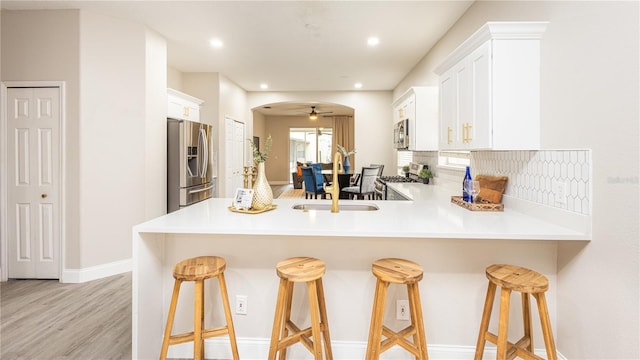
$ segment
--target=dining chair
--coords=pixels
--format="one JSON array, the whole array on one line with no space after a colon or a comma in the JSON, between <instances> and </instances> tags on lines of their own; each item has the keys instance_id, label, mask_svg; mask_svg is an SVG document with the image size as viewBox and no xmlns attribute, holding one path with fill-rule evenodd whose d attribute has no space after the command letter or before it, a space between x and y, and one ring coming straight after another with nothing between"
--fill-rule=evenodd
<instances>
[{"instance_id":1,"label":"dining chair","mask_svg":"<svg viewBox=\"0 0 640 360\"><path fill-rule=\"evenodd\" d=\"M304 180L305 194L305 199L312 197L317 199L319 194L322 199L326 199L326 192L324 191L322 174L319 172L316 173L315 169L312 167L303 167L302 170Z\"/></svg>"},{"instance_id":2,"label":"dining chair","mask_svg":"<svg viewBox=\"0 0 640 360\"><path fill-rule=\"evenodd\" d=\"M359 179L359 184L357 185L347 187L341 190L348 194L350 199L364 199L366 195L370 200L373 197L375 189L375 181L380 171L380 167L363 167Z\"/></svg>"},{"instance_id":3,"label":"dining chair","mask_svg":"<svg viewBox=\"0 0 640 360\"><path fill-rule=\"evenodd\" d=\"M354 175L352 178L351 186L355 186L359 185L359 182L361 174L359 173L355 174ZM378 176L382 176L384 165L378 164L370 164L369 167L378 167L379 169Z\"/></svg>"}]
</instances>

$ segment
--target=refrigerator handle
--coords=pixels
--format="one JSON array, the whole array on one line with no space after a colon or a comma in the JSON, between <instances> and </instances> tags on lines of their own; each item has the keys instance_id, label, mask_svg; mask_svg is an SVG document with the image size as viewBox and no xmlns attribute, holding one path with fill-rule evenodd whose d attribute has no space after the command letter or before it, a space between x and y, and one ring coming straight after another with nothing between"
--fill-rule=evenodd
<instances>
[{"instance_id":1,"label":"refrigerator handle","mask_svg":"<svg viewBox=\"0 0 640 360\"><path fill-rule=\"evenodd\" d=\"M200 176L200 177L205 178L206 176L208 164L208 153L209 149L208 148L207 137L205 129L201 127L200 130L199 142L202 142L202 146L201 148L199 143L199 149L203 150L201 154L202 164L202 170Z\"/></svg>"}]
</instances>

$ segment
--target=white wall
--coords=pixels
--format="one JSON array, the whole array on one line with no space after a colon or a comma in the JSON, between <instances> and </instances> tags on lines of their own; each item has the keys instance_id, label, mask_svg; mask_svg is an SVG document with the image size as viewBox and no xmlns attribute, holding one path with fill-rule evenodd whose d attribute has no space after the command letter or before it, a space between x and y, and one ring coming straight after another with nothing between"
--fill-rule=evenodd
<instances>
[{"instance_id":1,"label":"white wall","mask_svg":"<svg viewBox=\"0 0 640 360\"><path fill-rule=\"evenodd\" d=\"M66 90L65 117L66 127L62 130L67 141L66 145L71 151L65 151L63 160L65 165L63 176L66 181L66 193L63 200L66 206L66 220L63 225L66 248L63 268L80 268L79 206L79 192L74 190L79 188L79 150L78 152L79 110L79 12L74 10L38 11L12 11L2 10L2 81L39 81L43 80L64 81Z\"/></svg>"},{"instance_id":2,"label":"white wall","mask_svg":"<svg viewBox=\"0 0 640 360\"><path fill-rule=\"evenodd\" d=\"M131 258L130 233L132 226L143 221L145 212L145 171L145 76L145 32L142 26L116 20L89 12L81 12L80 21L80 81L80 150L80 216L81 264L83 268Z\"/></svg>"},{"instance_id":3,"label":"white wall","mask_svg":"<svg viewBox=\"0 0 640 360\"><path fill-rule=\"evenodd\" d=\"M164 40L141 26L88 12L58 10L54 11L3 11L2 80L60 80L66 83L65 166L65 257L63 273L67 281L83 281L121 271L127 271L131 255L131 230L133 225L163 213L166 206L156 193L157 189L165 189L164 141L154 137L163 135L166 115L166 64L162 55L167 52Z\"/></svg>"},{"instance_id":4,"label":"white wall","mask_svg":"<svg viewBox=\"0 0 640 360\"><path fill-rule=\"evenodd\" d=\"M145 48L146 77L145 82L146 98L145 109L146 113L145 136L145 164L146 168L145 191L145 219L153 218L166 213L167 199L166 140L167 95L166 91L167 85L167 76L160 76L167 70L167 49L166 40L153 31L145 30L146 41Z\"/></svg>"},{"instance_id":5,"label":"white wall","mask_svg":"<svg viewBox=\"0 0 640 360\"><path fill-rule=\"evenodd\" d=\"M392 112L391 108L392 98L391 92L381 91L354 91L350 92L248 92L248 108L252 109L265 104L290 101L315 101L341 104L354 109L355 145L357 152L356 163L350 165L355 168L372 163L381 163L388 167L395 166L394 152L392 145Z\"/></svg>"},{"instance_id":6,"label":"white wall","mask_svg":"<svg viewBox=\"0 0 640 360\"><path fill-rule=\"evenodd\" d=\"M639 11L638 2L487 2L475 2L461 18L395 90L397 95L410 86L438 84L433 70L451 51L487 21L546 20L549 24L541 43L541 142L544 149L589 148L593 150L593 239L589 244L558 243L558 314L556 332L558 349L569 359L640 359L639 291L640 279L638 242L640 238L638 200L639 149L638 108L639 88Z\"/></svg>"}]
</instances>

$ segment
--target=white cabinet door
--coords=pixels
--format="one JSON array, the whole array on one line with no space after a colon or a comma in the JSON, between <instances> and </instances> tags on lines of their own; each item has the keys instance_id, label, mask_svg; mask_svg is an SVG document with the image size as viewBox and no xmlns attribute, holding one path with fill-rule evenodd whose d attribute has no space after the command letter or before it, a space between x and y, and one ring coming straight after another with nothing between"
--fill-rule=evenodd
<instances>
[{"instance_id":1,"label":"white cabinet door","mask_svg":"<svg viewBox=\"0 0 640 360\"><path fill-rule=\"evenodd\" d=\"M472 53L468 59L468 65L470 73L470 83L468 84L470 91L468 102L470 100L471 114L468 119L461 119L462 123L462 139L465 147L473 149L489 149L492 145L492 104L491 59L491 41L488 41Z\"/></svg>"},{"instance_id":2,"label":"white cabinet door","mask_svg":"<svg viewBox=\"0 0 640 360\"><path fill-rule=\"evenodd\" d=\"M474 101L472 87L472 70L468 59L464 59L442 76L440 80L441 103L442 107L440 110L440 127L441 137L440 148L446 150L453 150L466 149L469 147L468 138L468 130L473 122Z\"/></svg>"},{"instance_id":3,"label":"white cabinet door","mask_svg":"<svg viewBox=\"0 0 640 360\"><path fill-rule=\"evenodd\" d=\"M539 96L540 82L539 39L546 26L544 22L505 23L493 22L484 26L450 55L435 71L440 74L440 148L444 150L471 150L478 149L515 150L538 149L540 142L540 109Z\"/></svg>"},{"instance_id":4,"label":"white cabinet door","mask_svg":"<svg viewBox=\"0 0 640 360\"><path fill-rule=\"evenodd\" d=\"M444 150L452 149L458 146L458 130L457 120L458 116L457 101L457 80L453 68L445 73L440 78L440 148Z\"/></svg>"}]
</instances>

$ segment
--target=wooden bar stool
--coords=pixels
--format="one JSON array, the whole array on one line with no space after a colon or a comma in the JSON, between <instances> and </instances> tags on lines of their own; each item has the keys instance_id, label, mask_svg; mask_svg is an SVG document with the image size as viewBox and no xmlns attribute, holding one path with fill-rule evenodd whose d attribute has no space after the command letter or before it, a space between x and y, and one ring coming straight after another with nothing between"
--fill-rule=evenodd
<instances>
[{"instance_id":1,"label":"wooden bar stool","mask_svg":"<svg viewBox=\"0 0 640 360\"><path fill-rule=\"evenodd\" d=\"M226 263L223 258L215 256L202 256L181 261L173 267L174 286L163 342L160 359L166 359L168 346L191 341L195 342L193 359L204 359L204 339L218 336L229 335L234 360L239 360L238 352L224 275ZM194 331L176 335L171 334L180 287L183 281L195 281L194 312ZM204 329L204 280L217 276L222 299L226 321L226 326L209 329Z\"/></svg>"},{"instance_id":2,"label":"wooden bar stool","mask_svg":"<svg viewBox=\"0 0 640 360\"><path fill-rule=\"evenodd\" d=\"M374 260L371 270L377 279L366 356L367 360L379 359L380 354L395 345L400 346L414 355L417 360L428 360L427 346L418 283L423 277L423 268L418 264L408 260L393 258ZM395 332L384 326L384 316L386 297L388 288L391 283L398 284L406 284L408 293L411 324L400 332ZM408 341L406 337L413 337L413 342ZM383 335L387 338L382 340Z\"/></svg>"},{"instance_id":3,"label":"wooden bar stool","mask_svg":"<svg viewBox=\"0 0 640 360\"><path fill-rule=\"evenodd\" d=\"M276 355L280 350L280 360L286 359L286 348L299 342L307 348L314 356L315 360L323 360L322 347L322 340L324 340L325 355L327 360L333 359L332 355L329 330L324 298L322 280L326 267L323 261L308 257L294 257L279 262L276 267L280 281L268 360L276 360ZM311 321L311 326L301 331L298 326L291 321L290 317L293 291L293 287L296 282L305 282L308 290L309 306Z\"/></svg>"},{"instance_id":4,"label":"wooden bar stool","mask_svg":"<svg viewBox=\"0 0 640 360\"><path fill-rule=\"evenodd\" d=\"M545 294L548 288L548 280L544 275L529 269L517 266L501 264L494 264L486 267L486 274L489 282L480 329L475 355L475 360L481 360L484 352L485 342L488 341L497 345L497 360L511 359L518 357L525 359L543 359L534 354L529 294L533 295L536 300L548 359L557 360L556 350L546 303ZM524 328L524 336L515 343L507 342L510 296L512 291L521 291ZM497 336L488 330L494 300L497 286L501 286L499 323Z\"/></svg>"}]
</instances>

